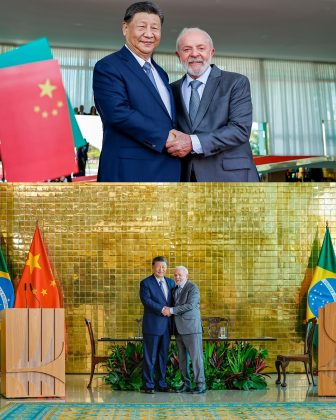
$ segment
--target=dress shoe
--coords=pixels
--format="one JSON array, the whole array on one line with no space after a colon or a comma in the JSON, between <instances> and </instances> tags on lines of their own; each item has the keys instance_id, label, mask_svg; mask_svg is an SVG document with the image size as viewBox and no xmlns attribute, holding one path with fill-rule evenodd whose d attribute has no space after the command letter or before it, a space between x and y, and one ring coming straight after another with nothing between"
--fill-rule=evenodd
<instances>
[{"instance_id":1,"label":"dress shoe","mask_svg":"<svg viewBox=\"0 0 336 420\"><path fill-rule=\"evenodd\" d=\"M181 386L183 387L175 391L178 393L188 393L192 392L192 390L189 386L183 385L185 386Z\"/></svg>"},{"instance_id":2,"label":"dress shoe","mask_svg":"<svg viewBox=\"0 0 336 420\"><path fill-rule=\"evenodd\" d=\"M156 391L161 392L170 392L169 388L167 387L158 387L157 386Z\"/></svg>"},{"instance_id":3,"label":"dress shoe","mask_svg":"<svg viewBox=\"0 0 336 420\"><path fill-rule=\"evenodd\" d=\"M145 393L149 394L153 394L156 392L154 391L156 390L152 389L145 388L144 391Z\"/></svg>"},{"instance_id":4,"label":"dress shoe","mask_svg":"<svg viewBox=\"0 0 336 420\"><path fill-rule=\"evenodd\" d=\"M206 392L206 388L204 387L196 387L192 392L192 394L202 394Z\"/></svg>"}]
</instances>

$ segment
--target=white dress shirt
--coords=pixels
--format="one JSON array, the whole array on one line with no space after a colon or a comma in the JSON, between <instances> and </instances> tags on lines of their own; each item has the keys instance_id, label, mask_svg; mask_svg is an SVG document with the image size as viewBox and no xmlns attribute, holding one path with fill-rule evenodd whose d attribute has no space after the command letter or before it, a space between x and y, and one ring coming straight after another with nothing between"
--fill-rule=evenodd
<instances>
[{"instance_id":1,"label":"white dress shirt","mask_svg":"<svg viewBox=\"0 0 336 420\"><path fill-rule=\"evenodd\" d=\"M168 299L168 286L165 280L166 279L160 279L155 276L156 279L160 288L161 288L160 283L162 281L163 290L166 300Z\"/></svg>"},{"instance_id":2,"label":"white dress shirt","mask_svg":"<svg viewBox=\"0 0 336 420\"><path fill-rule=\"evenodd\" d=\"M169 92L156 69L153 65L151 61L151 58L149 58L148 62L151 66L151 68L153 75L155 81L161 98L170 116L171 118L172 116L171 105ZM127 49L131 52L134 57L138 62L142 68L146 61L142 58L137 55L126 45L125 45ZM144 68L143 71L145 72Z\"/></svg>"},{"instance_id":3,"label":"white dress shirt","mask_svg":"<svg viewBox=\"0 0 336 420\"><path fill-rule=\"evenodd\" d=\"M197 90L201 100L204 90L205 86L211 71L211 66L209 66L207 70L200 76L196 79L192 78L187 74L183 82L181 87L182 95L186 108L189 114L189 104L190 100L191 92L190 82L194 80L199 80L202 84ZM203 153L203 150L201 144L197 135L190 135L192 142L193 152L197 154Z\"/></svg>"}]
</instances>

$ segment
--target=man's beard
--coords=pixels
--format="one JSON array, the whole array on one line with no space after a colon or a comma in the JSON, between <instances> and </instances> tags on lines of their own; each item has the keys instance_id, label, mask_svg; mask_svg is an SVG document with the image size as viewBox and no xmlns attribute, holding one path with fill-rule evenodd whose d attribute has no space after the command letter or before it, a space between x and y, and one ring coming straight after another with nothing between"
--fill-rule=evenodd
<instances>
[{"instance_id":1,"label":"man's beard","mask_svg":"<svg viewBox=\"0 0 336 420\"><path fill-rule=\"evenodd\" d=\"M190 62L181 62L183 68L185 72L189 74L191 76L198 77L200 76L207 70L211 63L211 57L208 61L204 62L204 63L200 68L200 69L196 71L190 67ZM203 60L193 60L192 63L197 62L203 62Z\"/></svg>"}]
</instances>

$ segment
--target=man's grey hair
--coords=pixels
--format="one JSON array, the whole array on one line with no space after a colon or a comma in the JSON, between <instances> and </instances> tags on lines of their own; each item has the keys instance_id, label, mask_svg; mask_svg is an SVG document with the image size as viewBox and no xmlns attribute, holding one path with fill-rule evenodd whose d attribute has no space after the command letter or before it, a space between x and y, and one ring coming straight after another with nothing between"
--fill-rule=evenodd
<instances>
[{"instance_id":1,"label":"man's grey hair","mask_svg":"<svg viewBox=\"0 0 336 420\"><path fill-rule=\"evenodd\" d=\"M187 275L188 273L188 269L184 266L176 266L175 269L176 271L176 269L184 271Z\"/></svg>"},{"instance_id":2,"label":"man's grey hair","mask_svg":"<svg viewBox=\"0 0 336 420\"><path fill-rule=\"evenodd\" d=\"M186 33L194 31L197 31L202 33L207 37L210 44L210 47L213 48L213 43L212 39L209 34L205 31L197 27L192 27L194 28L184 28L180 33L177 38L176 43L176 51L178 51L179 45L180 42L182 38Z\"/></svg>"}]
</instances>

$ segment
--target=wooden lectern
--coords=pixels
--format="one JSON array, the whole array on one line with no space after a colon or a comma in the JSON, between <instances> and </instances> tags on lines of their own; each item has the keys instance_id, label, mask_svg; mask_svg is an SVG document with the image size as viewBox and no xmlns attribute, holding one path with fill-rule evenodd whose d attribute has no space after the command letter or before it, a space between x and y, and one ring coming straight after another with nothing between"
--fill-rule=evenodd
<instances>
[{"instance_id":1,"label":"wooden lectern","mask_svg":"<svg viewBox=\"0 0 336 420\"><path fill-rule=\"evenodd\" d=\"M65 366L64 325L64 308L50 309L45 308L36 309L27 309L11 308L0 311L1 341L1 394L8 398L35 397L63 397L65 393Z\"/></svg>"},{"instance_id":2,"label":"wooden lectern","mask_svg":"<svg viewBox=\"0 0 336 420\"><path fill-rule=\"evenodd\" d=\"M326 304L323 308L319 308L318 348L318 396L336 396L336 302Z\"/></svg>"}]
</instances>

